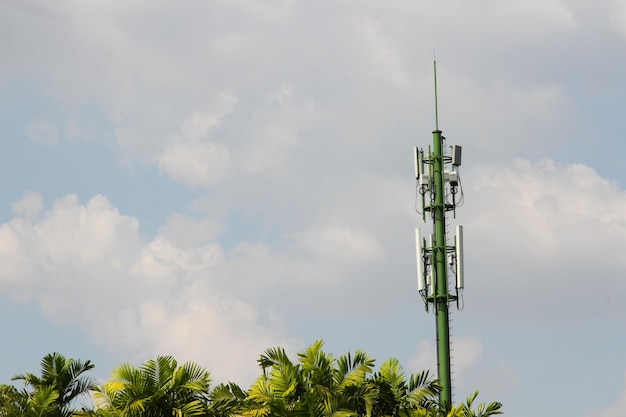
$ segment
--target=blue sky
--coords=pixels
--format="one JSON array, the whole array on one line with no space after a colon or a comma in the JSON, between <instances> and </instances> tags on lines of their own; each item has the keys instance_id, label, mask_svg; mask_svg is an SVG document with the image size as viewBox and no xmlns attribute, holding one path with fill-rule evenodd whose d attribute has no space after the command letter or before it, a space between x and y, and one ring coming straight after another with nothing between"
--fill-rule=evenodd
<instances>
[{"instance_id":1,"label":"blue sky","mask_svg":"<svg viewBox=\"0 0 626 417\"><path fill-rule=\"evenodd\" d=\"M432 56L437 50L440 126L449 143L463 145L462 177L466 201L453 222L465 225L466 275L465 310L453 313L455 396L458 401L478 388L484 401L503 401L506 415L613 417L626 413L625 305L626 173L623 106L626 101L626 8L621 1L494 1L366 1L322 2L279 0L187 1L57 1L53 6L32 1L2 0L0 4L0 43L4 54L0 74L0 329L3 335L0 381L8 382L13 374L37 370L40 358L53 351L96 362L95 376L104 379L119 362L138 363L162 353L197 362L211 371L215 380L248 384L258 373L255 360L265 348L280 344L293 353L320 338L336 354L363 348L380 361L397 356L409 372L435 367L435 317L425 313L415 283L414 227L426 228L414 210L413 146L428 147L434 125Z\"/></svg>"}]
</instances>

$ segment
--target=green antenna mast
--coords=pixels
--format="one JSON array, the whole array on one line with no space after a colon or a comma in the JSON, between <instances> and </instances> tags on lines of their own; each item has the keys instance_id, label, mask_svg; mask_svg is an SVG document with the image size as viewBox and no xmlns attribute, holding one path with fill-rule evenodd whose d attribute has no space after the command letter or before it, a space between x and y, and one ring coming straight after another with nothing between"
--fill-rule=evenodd
<instances>
[{"instance_id":1,"label":"green antenna mast","mask_svg":"<svg viewBox=\"0 0 626 417\"><path fill-rule=\"evenodd\" d=\"M427 239L422 237L420 229L416 229L418 289L428 313L431 307L436 316L437 336L438 375L442 390L440 398L442 403L452 405L452 382L449 315L450 306L454 301L460 310L464 285L463 270L463 230L461 225L456 227L456 236L452 242L448 242L446 216L449 211L456 213L456 207L463 204L463 194L459 177L459 168L461 164L461 147L457 145L450 146L449 154L445 152L445 138L439 129L438 120L436 63L434 59L435 101L435 129L433 133L433 146L426 151L417 147L414 151L415 157L415 175L417 183L417 193L421 195L422 205L421 215L424 222L428 219L432 219L434 229ZM449 292L449 274L456 277L455 290L453 294Z\"/></svg>"}]
</instances>

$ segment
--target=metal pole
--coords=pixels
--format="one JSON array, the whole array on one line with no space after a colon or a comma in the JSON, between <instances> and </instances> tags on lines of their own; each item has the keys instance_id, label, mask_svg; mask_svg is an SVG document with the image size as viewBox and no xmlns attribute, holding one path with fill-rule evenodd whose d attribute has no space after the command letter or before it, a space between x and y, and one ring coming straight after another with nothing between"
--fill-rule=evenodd
<instances>
[{"instance_id":1,"label":"metal pole","mask_svg":"<svg viewBox=\"0 0 626 417\"><path fill-rule=\"evenodd\" d=\"M433 252L436 282L436 288L434 300L437 320L438 375L442 390L440 400L452 405L451 370L450 362L449 307L447 265L447 246L445 228L445 220L446 209L445 204L444 171L443 139L441 130L434 130L433 135L433 159L434 201L432 209L435 233Z\"/></svg>"}]
</instances>

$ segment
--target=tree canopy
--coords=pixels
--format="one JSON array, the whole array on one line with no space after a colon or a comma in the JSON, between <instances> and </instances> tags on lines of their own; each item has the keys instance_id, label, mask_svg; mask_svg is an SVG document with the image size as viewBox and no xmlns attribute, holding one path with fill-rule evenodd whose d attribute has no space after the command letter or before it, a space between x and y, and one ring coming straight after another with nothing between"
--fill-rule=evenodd
<instances>
[{"instance_id":1,"label":"tree canopy","mask_svg":"<svg viewBox=\"0 0 626 417\"><path fill-rule=\"evenodd\" d=\"M195 362L187 362L181 365L171 356L160 356L136 367L125 362L114 369L109 380L96 385L85 373L93 368L92 362L69 359L58 353L46 355L41 362L41 376L27 373L13 378L24 382L25 388L19 389L10 385L0 385L0 416L53 417L87 416L100 417L364 417L485 417L503 413L499 402L474 404L479 392L473 393L462 403L453 406L439 403L440 387L437 380L427 371L407 375L397 359L391 357L375 369L375 360L362 350L344 354L336 358L323 350L323 341L316 341L292 359L282 347L269 348L259 356L260 375L247 391L231 381L211 387L210 373ZM79 410L75 408L75 399L86 393L91 393L92 405Z\"/></svg>"}]
</instances>

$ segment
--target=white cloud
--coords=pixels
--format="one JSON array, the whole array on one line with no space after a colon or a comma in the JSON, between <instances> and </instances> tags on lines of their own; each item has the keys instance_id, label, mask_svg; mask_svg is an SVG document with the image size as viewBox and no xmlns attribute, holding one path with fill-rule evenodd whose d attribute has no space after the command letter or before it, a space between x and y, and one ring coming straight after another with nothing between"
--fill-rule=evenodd
<instances>
[{"instance_id":1,"label":"white cloud","mask_svg":"<svg viewBox=\"0 0 626 417\"><path fill-rule=\"evenodd\" d=\"M565 86L554 83L549 84L521 85L516 81L502 80L493 80L487 85L477 83L475 79L467 75L458 76L444 65L438 76L441 80L440 93L440 126L444 126L444 134L455 141L463 141L466 151L471 150L475 162L492 161L500 155L511 155L528 154L529 149L535 146L555 146L565 141L571 128L578 125L585 117L580 113ZM481 108L481 116L469 116L467 108ZM573 119L569 126L564 126L554 122L569 117ZM457 132L455 127L460 120L464 130ZM447 132L445 126L450 126L451 121L455 121L451 130ZM458 100L459 95L465 99ZM542 131L538 136L537 130Z\"/></svg>"},{"instance_id":2,"label":"white cloud","mask_svg":"<svg viewBox=\"0 0 626 417\"><path fill-rule=\"evenodd\" d=\"M320 229L316 228L305 231L297 236L297 240L300 244L321 259L329 260L334 258L345 259L353 262L384 257L384 249L368 231L359 231L339 226Z\"/></svg>"},{"instance_id":3,"label":"white cloud","mask_svg":"<svg viewBox=\"0 0 626 417\"><path fill-rule=\"evenodd\" d=\"M475 336L455 337L451 336L451 357L453 386L456 397L454 401L461 401L465 398L461 395L468 395L477 390L487 394L494 399L510 393L519 388L520 382L519 370L507 362L502 361L498 362L491 361L487 358L483 358L483 343L481 339ZM409 361L409 369L413 372L417 372L428 369L432 375L437 375L437 350L434 343L422 341L418 345L417 351Z\"/></svg>"},{"instance_id":4,"label":"white cloud","mask_svg":"<svg viewBox=\"0 0 626 417\"><path fill-rule=\"evenodd\" d=\"M27 129L27 133L31 141L42 144L55 145L57 144L59 139L57 129L55 125L49 122L42 120L35 120L28 125Z\"/></svg>"},{"instance_id":5,"label":"white cloud","mask_svg":"<svg viewBox=\"0 0 626 417\"><path fill-rule=\"evenodd\" d=\"M593 250L593 245L603 241L607 243L608 261L620 265L624 264L617 255L619 244L626 240L626 215L621 208L626 202L626 193L617 184L600 177L592 168L579 164L560 166L550 159L534 164L518 160L509 165L485 166L478 171L470 190L476 203L470 202L472 212L476 215L472 220L477 231L482 230L491 222L497 222L504 226L510 239L508 245L524 245L516 249L541 257L547 256L561 261L583 259L585 254ZM489 200L493 196L497 196L497 209L477 206Z\"/></svg>"},{"instance_id":6,"label":"white cloud","mask_svg":"<svg viewBox=\"0 0 626 417\"><path fill-rule=\"evenodd\" d=\"M455 382L460 387L469 388L466 379L466 374L470 372L482 354L483 348L481 339L474 337L464 337L454 338L453 336L451 345L452 351L452 360Z\"/></svg>"},{"instance_id":7,"label":"white cloud","mask_svg":"<svg viewBox=\"0 0 626 417\"><path fill-rule=\"evenodd\" d=\"M175 180L194 186L211 186L228 178L234 168L257 175L285 162L296 149L307 157L322 160L333 154L346 159L357 146L382 145L389 129L414 130L416 123L430 125L432 83L430 51L439 46L434 39L449 33L433 16L447 17L467 44L441 44L443 57L463 56L465 50L488 49L500 41L510 46L512 37L539 47L552 33L575 28L578 18L560 2L483 2L483 8L408 2L385 5L370 1L337 9L313 3L278 2L271 7L250 2L223 2L181 7L174 11L160 2L130 6L117 2L96 3L89 8L70 0L58 12L67 16L72 25L33 27L32 36L15 36L18 51L32 51L26 56L13 52L15 59L8 58L19 70L44 68L52 92L71 115L67 132L71 137L91 131L89 115L76 119L73 109L82 102L97 102L114 127L117 142L127 155L156 164ZM486 84L474 77L476 62L459 64L441 59L442 121L464 127L465 136L478 138L481 154L518 149L539 130L548 135L567 124L557 122L576 110L559 82L546 82L524 85L495 73ZM29 20L5 23L12 33L20 33ZM283 102L263 103L267 96L283 94ZM482 118L466 110L481 109ZM489 141L495 136L508 138L494 143Z\"/></svg>"},{"instance_id":8,"label":"white cloud","mask_svg":"<svg viewBox=\"0 0 626 417\"><path fill-rule=\"evenodd\" d=\"M466 268L467 276L476 276L466 281L466 290L474 294L516 294L511 297L485 297L477 307L486 311L495 308L505 314L535 320L551 308L549 300L557 298L569 301L559 304L559 309L551 313L552 318L562 320L582 317L596 310L585 302L592 288L605 288L608 301L612 294L622 294L626 289L622 281L614 279L626 266L620 251L626 242L626 217L623 208L626 203L626 192L617 184L600 177L593 169L580 164L560 165L549 159L534 163L518 160L506 165L502 164L485 166L466 174L464 182L467 199L463 211L468 264ZM613 315L622 310L617 303L607 303Z\"/></svg>"},{"instance_id":9,"label":"white cloud","mask_svg":"<svg viewBox=\"0 0 626 417\"><path fill-rule=\"evenodd\" d=\"M162 155L158 156L158 164L174 179L192 186L211 185L216 183L224 179L231 167L231 156L229 150L224 146L212 143L200 143L196 142L184 143L179 142L167 147Z\"/></svg>"},{"instance_id":10,"label":"white cloud","mask_svg":"<svg viewBox=\"0 0 626 417\"><path fill-rule=\"evenodd\" d=\"M219 234L224 231L225 225L220 222L217 216L215 218L207 217L192 217L176 213L169 216L161 228L161 234L168 236L168 239L177 246L185 248L203 245L209 242L215 242L218 238Z\"/></svg>"},{"instance_id":11,"label":"white cloud","mask_svg":"<svg viewBox=\"0 0 626 417\"><path fill-rule=\"evenodd\" d=\"M202 112L197 112L193 114L182 123L181 133L183 138L190 141L197 141L206 138L212 130L219 126L221 120L234 110L237 100L234 96L223 94L218 100L216 104L216 109L212 111Z\"/></svg>"},{"instance_id":12,"label":"white cloud","mask_svg":"<svg viewBox=\"0 0 626 417\"><path fill-rule=\"evenodd\" d=\"M275 92L269 95L268 99L252 112L252 123L247 134L247 139L241 148L238 162L243 172L254 175L258 175L275 167L285 164L290 152L298 145L301 131L307 128L315 116L313 109L315 105L311 102L301 103L302 99L297 96L292 88L288 86L283 86Z\"/></svg>"},{"instance_id":13,"label":"white cloud","mask_svg":"<svg viewBox=\"0 0 626 417\"><path fill-rule=\"evenodd\" d=\"M195 112L183 121L180 132L177 136L164 145L162 151L156 155L156 160L160 167L174 179L192 186L212 185L224 179L228 174L231 168L231 154L227 146L215 142L213 131L219 127L221 120L233 111L237 101L236 97L222 93L214 103L213 109L203 112Z\"/></svg>"},{"instance_id":14,"label":"white cloud","mask_svg":"<svg viewBox=\"0 0 626 417\"><path fill-rule=\"evenodd\" d=\"M623 417L626 413L626 389L620 395L616 403L610 406L596 412L592 413L589 417ZM626 380L626 374L625 376L625 382Z\"/></svg>"},{"instance_id":15,"label":"white cloud","mask_svg":"<svg viewBox=\"0 0 626 417\"><path fill-rule=\"evenodd\" d=\"M152 355L174 353L182 360L196 360L211 370L216 378L250 381L256 373L255 358L268 346L277 344L290 345L291 341L283 335L283 326L273 313L239 300L235 292L224 293L213 281L216 264L224 261L219 245L211 244L189 248L179 247L163 234L146 243L138 233L138 220L120 214L104 196L96 195L83 205L74 194L59 200L41 215L42 201L40 195L29 193L14 204L16 217L0 227L0 263L4 266L0 275L0 289L18 298L37 301L49 317L79 325L97 342L128 361L143 360Z\"/></svg>"},{"instance_id":16,"label":"white cloud","mask_svg":"<svg viewBox=\"0 0 626 417\"><path fill-rule=\"evenodd\" d=\"M74 139L93 140L102 136L101 130L96 120L88 117L81 117L76 115L68 118L65 128L64 135L69 139Z\"/></svg>"},{"instance_id":17,"label":"white cloud","mask_svg":"<svg viewBox=\"0 0 626 417\"><path fill-rule=\"evenodd\" d=\"M139 258L138 262L131 271L134 275L144 276L152 278L165 278L170 277L180 271L185 271L191 274L207 270L214 265L217 259L221 258L221 252L218 245L197 246L191 249L185 250L178 247L161 234L153 240L142 249Z\"/></svg>"},{"instance_id":18,"label":"white cloud","mask_svg":"<svg viewBox=\"0 0 626 417\"><path fill-rule=\"evenodd\" d=\"M568 3L558 0L545 1L535 0L522 4L513 0L503 2L495 1L489 1L490 7L487 15L490 22L500 22L497 33L504 33L503 37L495 41L508 48L521 43L532 43L539 42L549 36L553 36L561 32L571 31L579 27L579 17L573 14ZM528 30L531 26L534 30Z\"/></svg>"},{"instance_id":19,"label":"white cloud","mask_svg":"<svg viewBox=\"0 0 626 417\"><path fill-rule=\"evenodd\" d=\"M464 390L468 395L478 389L482 393L488 394L488 398L481 396L482 400L490 401L497 400L513 393L517 395L525 384L520 375L523 371L506 361L501 361L489 367L482 367L473 371L469 376L465 385Z\"/></svg>"},{"instance_id":20,"label":"white cloud","mask_svg":"<svg viewBox=\"0 0 626 417\"><path fill-rule=\"evenodd\" d=\"M43 211L44 205L43 199L41 195L37 193L28 191L20 199L13 204L13 212L16 216L24 218L26 220L37 220Z\"/></svg>"},{"instance_id":21,"label":"white cloud","mask_svg":"<svg viewBox=\"0 0 626 417\"><path fill-rule=\"evenodd\" d=\"M419 372L423 370L428 370L435 375L437 375L437 353L435 345L429 342L420 342L417 347L417 351L413 357L409 360L408 365L412 372Z\"/></svg>"},{"instance_id":22,"label":"white cloud","mask_svg":"<svg viewBox=\"0 0 626 417\"><path fill-rule=\"evenodd\" d=\"M622 2L618 0L610 1L609 11L610 10L609 16L610 22L610 26L616 31L626 38L626 5Z\"/></svg>"},{"instance_id":23,"label":"white cloud","mask_svg":"<svg viewBox=\"0 0 626 417\"><path fill-rule=\"evenodd\" d=\"M455 382L455 386L463 390L471 388L467 381L469 379L474 379L472 375L468 376L472 371L479 359L482 353L482 343L479 337L451 337L451 360L453 376ZM414 373L423 370L429 370L435 375L437 375L437 351L434 343L428 342L419 342L417 351L409 361L409 367Z\"/></svg>"}]
</instances>

